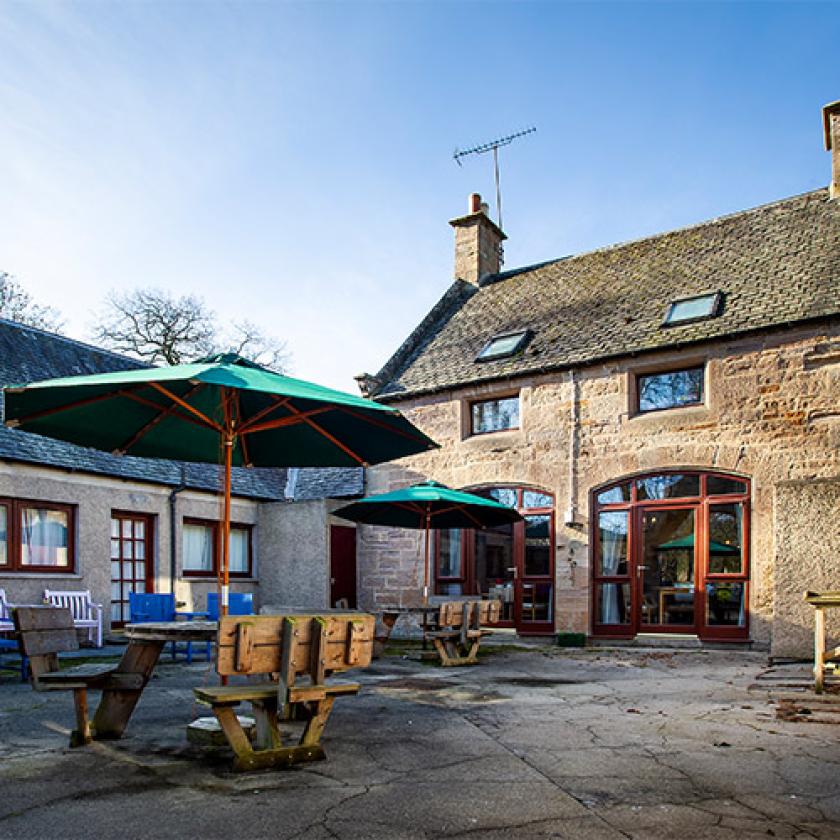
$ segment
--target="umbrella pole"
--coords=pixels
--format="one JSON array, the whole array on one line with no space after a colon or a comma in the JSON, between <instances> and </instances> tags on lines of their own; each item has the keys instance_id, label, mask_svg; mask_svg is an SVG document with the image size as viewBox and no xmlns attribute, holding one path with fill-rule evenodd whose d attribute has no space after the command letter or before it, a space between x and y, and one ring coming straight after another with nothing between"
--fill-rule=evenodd
<instances>
[{"instance_id":1,"label":"umbrella pole","mask_svg":"<svg viewBox=\"0 0 840 840\"><path fill-rule=\"evenodd\" d=\"M231 507L231 481L233 440L231 436L227 436L225 442L224 506L222 542L222 578L220 616L228 615L229 595L229 559L230 537Z\"/></svg>"},{"instance_id":2,"label":"umbrella pole","mask_svg":"<svg viewBox=\"0 0 840 840\"><path fill-rule=\"evenodd\" d=\"M425 520L425 552L424 575L423 606L428 606L430 576L430 547L429 543L430 531L430 514L427 510Z\"/></svg>"}]
</instances>

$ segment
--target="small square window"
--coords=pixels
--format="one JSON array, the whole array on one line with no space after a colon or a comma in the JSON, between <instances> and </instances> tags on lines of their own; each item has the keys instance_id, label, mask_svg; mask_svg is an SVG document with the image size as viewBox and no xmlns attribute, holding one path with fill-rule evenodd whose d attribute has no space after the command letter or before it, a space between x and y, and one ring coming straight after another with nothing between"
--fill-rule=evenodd
<instances>
[{"instance_id":1,"label":"small square window","mask_svg":"<svg viewBox=\"0 0 840 840\"><path fill-rule=\"evenodd\" d=\"M483 348L476 358L476 361L488 361L508 357L513 355L521 350L530 338L530 331L526 330L494 337Z\"/></svg>"},{"instance_id":2,"label":"small square window","mask_svg":"<svg viewBox=\"0 0 840 840\"><path fill-rule=\"evenodd\" d=\"M702 404L704 399L704 368L701 366L688 369L638 376L636 381L637 387L637 412L642 413L665 409Z\"/></svg>"},{"instance_id":3,"label":"small square window","mask_svg":"<svg viewBox=\"0 0 840 840\"><path fill-rule=\"evenodd\" d=\"M519 398L516 396L499 399L471 403L471 433L475 435L519 428Z\"/></svg>"},{"instance_id":4,"label":"small square window","mask_svg":"<svg viewBox=\"0 0 840 840\"><path fill-rule=\"evenodd\" d=\"M663 322L663 326L671 326L716 317L721 313L722 293L718 291L713 293L677 300L670 303Z\"/></svg>"}]
</instances>

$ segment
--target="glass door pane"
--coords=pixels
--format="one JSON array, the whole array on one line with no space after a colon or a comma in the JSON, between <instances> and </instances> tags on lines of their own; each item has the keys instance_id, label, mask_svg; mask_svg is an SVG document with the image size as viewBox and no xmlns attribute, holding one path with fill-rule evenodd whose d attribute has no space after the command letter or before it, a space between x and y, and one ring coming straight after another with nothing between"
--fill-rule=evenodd
<instances>
[{"instance_id":1,"label":"glass door pane","mask_svg":"<svg viewBox=\"0 0 840 840\"><path fill-rule=\"evenodd\" d=\"M640 553L640 563L637 568L641 583L640 622L646 628L692 631L695 625L695 509L647 509L642 512L642 537Z\"/></svg>"},{"instance_id":2,"label":"glass door pane","mask_svg":"<svg viewBox=\"0 0 840 840\"><path fill-rule=\"evenodd\" d=\"M513 622L514 618L515 563L514 548L514 529L512 524L475 532L475 578L478 591L481 595L500 600L502 605L501 622Z\"/></svg>"},{"instance_id":3,"label":"glass door pane","mask_svg":"<svg viewBox=\"0 0 840 840\"><path fill-rule=\"evenodd\" d=\"M628 529L629 513L625 510L600 512L598 522L598 542L599 548L596 570L595 623L603 625L629 625L631 621L631 592L628 563Z\"/></svg>"},{"instance_id":4,"label":"glass door pane","mask_svg":"<svg viewBox=\"0 0 840 840\"><path fill-rule=\"evenodd\" d=\"M523 623L547 623L553 621L553 580L551 556L551 516L547 514L525 515L524 528L524 550L520 618Z\"/></svg>"}]
</instances>

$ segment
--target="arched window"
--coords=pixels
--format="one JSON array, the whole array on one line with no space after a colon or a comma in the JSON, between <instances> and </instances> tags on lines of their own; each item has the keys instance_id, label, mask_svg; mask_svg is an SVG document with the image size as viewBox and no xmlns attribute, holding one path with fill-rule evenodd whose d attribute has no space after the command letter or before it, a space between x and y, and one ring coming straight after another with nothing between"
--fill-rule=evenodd
<instances>
[{"instance_id":1,"label":"arched window","mask_svg":"<svg viewBox=\"0 0 840 840\"><path fill-rule=\"evenodd\" d=\"M749 480L726 474L685 470L635 476L611 484L594 492L592 613L594 635L631 636L641 632L689 633L710 639L748 638L749 530Z\"/></svg>"},{"instance_id":2,"label":"arched window","mask_svg":"<svg viewBox=\"0 0 840 840\"><path fill-rule=\"evenodd\" d=\"M500 600L502 604L502 619L498 625L512 627L528 633L552 633L554 625L554 496L530 487L499 486L470 490L475 493L516 509L523 515L523 522L481 530L453 530L437 532L435 559L435 592L439 595L480 595Z\"/></svg>"}]
</instances>

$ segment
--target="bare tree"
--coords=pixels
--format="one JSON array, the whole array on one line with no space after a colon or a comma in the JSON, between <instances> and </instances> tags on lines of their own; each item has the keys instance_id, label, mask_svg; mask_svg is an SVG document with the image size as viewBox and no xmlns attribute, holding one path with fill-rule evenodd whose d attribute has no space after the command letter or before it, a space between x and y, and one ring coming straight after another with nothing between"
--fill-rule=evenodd
<instances>
[{"instance_id":1,"label":"bare tree","mask_svg":"<svg viewBox=\"0 0 840 840\"><path fill-rule=\"evenodd\" d=\"M263 333L256 325L246 320L231 323L229 330L224 333L217 342L218 350L233 352L243 356L265 367L278 372L283 372L289 370L291 358L286 343Z\"/></svg>"},{"instance_id":2,"label":"bare tree","mask_svg":"<svg viewBox=\"0 0 840 840\"><path fill-rule=\"evenodd\" d=\"M63 322L57 310L52 307L39 305L34 303L31 296L12 275L0 270L0 317L23 324L55 332L60 332L63 326Z\"/></svg>"},{"instance_id":3,"label":"bare tree","mask_svg":"<svg viewBox=\"0 0 840 840\"><path fill-rule=\"evenodd\" d=\"M232 322L225 331L218 329L218 318L199 297L188 295L177 298L164 291L156 289L139 289L126 293L111 292L106 299L106 304L94 327L94 338L110 349L137 357L150 363L182 364L216 352L235 352L274 370L282 371L288 366L289 356L284 343L265 335L250 321Z\"/></svg>"}]
</instances>

